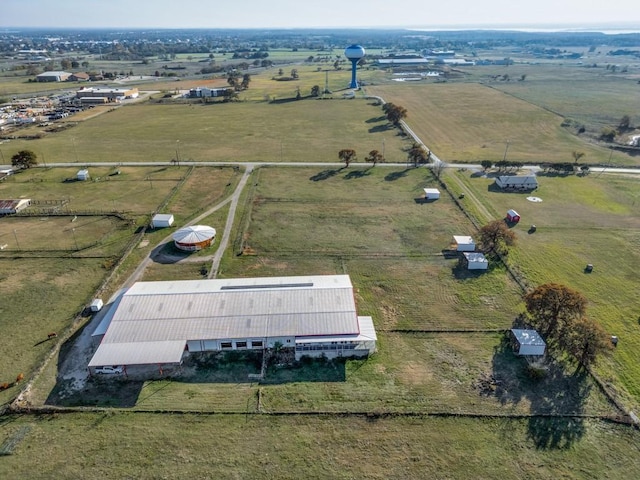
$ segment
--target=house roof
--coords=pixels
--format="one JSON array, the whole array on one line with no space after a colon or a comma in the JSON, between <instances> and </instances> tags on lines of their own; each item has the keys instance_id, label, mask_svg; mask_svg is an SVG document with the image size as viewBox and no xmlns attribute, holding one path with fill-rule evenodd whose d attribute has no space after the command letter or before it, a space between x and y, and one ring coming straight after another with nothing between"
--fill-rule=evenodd
<instances>
[{"instance_id":1,"label":"house roof","mask_svg":"<svg viewBox=\"0 0 640 480\"><path fill-rule=\"evenodd\" d=\"M498 176L500 183L506 183L514 185L522 185L534 183L537 184L537 178L532 175L524 176L510 175Z\"/></svg>"},{"instance_id":2,"label":"house roof","mask_svg":"<svg viewBox=\"0 0 640 480\"><path fill-rule=\"evenodd\" d=\"M321 276L253 278L150 282L138 282L121 294L105 317L110 319L105 335L89 366L164 363L179 361L178 350L182 351L187 340L284 337L300 337L360 335L360 329L351 282L347 274ZM129 353L129 350L137 350L140 344L139 353Z\"/></svg>"}]
</instances>

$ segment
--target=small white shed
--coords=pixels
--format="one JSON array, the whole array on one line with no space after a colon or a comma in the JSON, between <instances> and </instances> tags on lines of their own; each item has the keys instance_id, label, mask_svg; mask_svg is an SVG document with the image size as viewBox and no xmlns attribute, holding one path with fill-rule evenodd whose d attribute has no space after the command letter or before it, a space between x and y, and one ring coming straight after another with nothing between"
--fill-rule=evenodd
<instances>
[{"instance_id":1,"label":"small white shed","mask_svg":"<svg viewBox=\"0 0 640 480\"><path fill-rule=\"evenodd\" d=\"M441 198L440 197L440 191L436 188L424 188L425 195L425 199L429 200L433 200Z\"/></svg>"},{"instance_id":2,"label":"small white shed","mask_svg":"<svg viewBox=\"0 0 640 480\"><path fill-rule=\"evenodd\" d=\"M170 227L174 222L174 216L171 214L156 214L152 219L152 226L155 230L155 228L161 228Z\"/></svg>"},{"instance_id":3,"label":"small white shed","mask_svg":"<svg viewBox=\"0 0 640 480\"><path fill-rule=\"evenodd\" d=\"M540 356L544 355L546 346L544 341L537 331L525 329L510 329L513 336L514 350L517 355L525 355Z\"/></svg>"},{"instance_id":4,"label":"small white shed","mask_svg":"<svg viewBox=\"0 0 640 480\"><path fill-rule=\"evenodd\" d=\"M89 171L86 169L82 169L77 172L77 180L81 181L85 181L90 179Z\"/></svg>"},{"instance_id":5,"label":"small white shed","mask_svg":"<svg viewBox=\"0 0 640 480\"><path fill-rule=\"evenodd\" d=\"M101 310L103 306L103 302L102 299L98 298L97 298L93 300L90 306L91 313L92 312L97 312Z\"/></svg>"},{"instance_id":6,"label":"small white shed","mask_svg":"<svg viewBox=\"0 0 640 480\"><path fill-rule=\"evenodd\" d=\"M465 252L464 254L466 261L468 270L488 270L488 261L486 257L482 253L478 252Z\"/></svg>"},{"instance_id":7,"label":"small white shed","mask_svg":"<svg viewBox=\"0 0 640 480\"><path fill-rule=\"evenodd\" d=\"M456 245L456 250L463 252L474 252L476 248L475 242L471 236L465 236L453 235L454 241Z\"/></svg>"}]
</instances>

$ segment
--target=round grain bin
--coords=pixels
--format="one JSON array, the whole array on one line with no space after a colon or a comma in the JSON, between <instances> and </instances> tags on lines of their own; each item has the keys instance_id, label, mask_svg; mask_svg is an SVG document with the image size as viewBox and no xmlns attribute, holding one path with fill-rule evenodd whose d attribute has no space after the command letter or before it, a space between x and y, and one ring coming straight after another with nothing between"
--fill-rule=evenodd
<instances>
[{"instance_id":1,"label":"round grain bin","mask_svg":"<svg viewBox=\"0 0 640 480\"><path fill-rule=\"evenodd\" d=\"M172 237L176 248L185 251L197 251L209 247L215 238L216 230L210 226L200 225L195 225L182 228L174 233Z\"/></svg>"}]
</instances>

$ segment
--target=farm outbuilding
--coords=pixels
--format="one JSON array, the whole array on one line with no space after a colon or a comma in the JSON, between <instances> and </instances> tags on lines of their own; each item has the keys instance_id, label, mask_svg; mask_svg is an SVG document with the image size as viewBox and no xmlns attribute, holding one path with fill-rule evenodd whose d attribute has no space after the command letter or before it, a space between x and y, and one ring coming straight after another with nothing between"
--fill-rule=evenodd
<instances>
[{"instance_id":1,"label":"farm outbuilding","mask_svg":"<svg viewBox=\"0 0 640 480\"><path fill-rule=\"evenodd\" d=\"M511 329L514 348L516 355L539 356L545 355L546 343L538 333L538 331L526 329Z\"/></svg>"},{"instance_id":2,"label":"farm outbuilding","mask_svg":"<svg viewBox=\"0 0 640 480\"><path fill-rule=\"evenodd\" d=\"M515 210L511 209L509 210L508 210L506 215L506 219L508 222L515 223L519 222L521 218L519 214Z\"/></svg>"},{"instance_id":3,"label":"farm outbuilding","mask_svg":"<svg viewBox=\"0 0 640 480\"><path fill-rule=\"evenodd\" d=\"M0 215L16 214L25 209L31 205L31 199L0 199Z\"/></svg>"},{"instance_id":4,"label":"farm outbuilding","mask_svg":"<svg viewBox=\"0 0 640 480\"><path fill-rule=\"evenodd\" d=\"M102 308L104 304L102 299L98 298L95 298L90 305L90 311L93 312L99 312Z\"/></svg>"},{"instance_id":5,"label":"farm outbuilding","mask_svg":"<svg viewBox=\"0 0 640 480\"><path fill-rule=\"evenodd\" d=\"M538 189L538 182L535 175L522 176L512 175L504 175L496 178L495 182L497 186L504 190L519 190L528 191Z\"/></svg>"},{"instance_id":6,"label":"farm outbuilding","mask_svg":"<svg viewBox=\"0 0 640 480\"><path fill-rule=\"evenodd\" d=\"M475 242L471 236L464 236L454 235L453 237L457 252L458 251L467 252L472 252L476 250L476 246Z\"/></svg>"},{"instance_id":7,"label":"farm outbuilding","mask_svg":"<svg viewBox=\"0 0 640 480\"><path fill-rule=\"evenodd\" d=\"M174 245L179 249L185 251L198 251L211 245L216 235L216 230L211 227L203 225L195 225L182 228L173 234Z\"/></svg>"},{"instance_id":8,"label":"farm outbuilding","mask_svg":"<svg viewBox=\"0 0 640 480\"><path fill-rule=\"evenodd\" d=\"M425 195L425 199L429 200L433 200L441 198L440 197L440 191L436 188L424 188Z\"/></svg>"},{"instance_id":9,"label":"farm outbuilding","mask_svg":"<svg viewBox=\"0 0 640 480\"><path fill-rule=\"evenodd\" d=\"M469 270L488 270L488 259L482 253L478 252L465 252L464 255L468 271Z\"/></svg>"},{"instance_id":10,"label":"farm outbuilding","mask_svg":"<svg viewBox=\"0 0 640 480\"><path fill-rule=\"evenodd\" d=\"M152 219L152 226L155 230L155 228L164 228L172 226L174 222L174 216L171 214L155 214Z\"/></svg>"},{"instance_id":11,"label":"farm outbuilding","mask_svg":"<svg viewBox=\"0 0 640 480\"><path fill-rule=\"evenodd\" d=\"M349 357L365 357L375 351L377 338L372 318L357 315L353 287L348 275L321 275L313 276L140 282L120 292L93 336L104 336L89 364L90 369L107 365L128 367L145 365L176 366L192 352L246 350L260 350L276 348L288 348L295 352L296 360L304 356Z\"/></svg>"},{"instance_id":12,"label":"farm outbuilding","mask_svg":"<svg viewBox=\"0 0 640 480\"><path fill-rule=\"evenodd\" d=\"M90 179L90 175L88 170L86 169L82 169L77 172L77 180L81 181L85 181Z\"/></svg>"}]
</instances>

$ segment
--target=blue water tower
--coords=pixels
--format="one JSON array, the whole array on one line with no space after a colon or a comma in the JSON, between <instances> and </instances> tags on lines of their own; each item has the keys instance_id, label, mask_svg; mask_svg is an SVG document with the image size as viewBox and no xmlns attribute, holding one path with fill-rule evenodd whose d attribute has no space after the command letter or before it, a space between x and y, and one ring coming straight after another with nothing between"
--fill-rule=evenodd
<instances>
[{"instance_id":1,"label":"blue water tower","mask_svg":"<svg viewBox=\"0 0 640 480\"><path fill-rule=\"evenodd\" d=\"M352 62L352 76L350 86L353 90L358 88L358 84L356 78L356 70L357 64L365 55L365 50L362 46L354 44L346 48L344 52L345 56Z\"/></svg>"}]
</instances>

